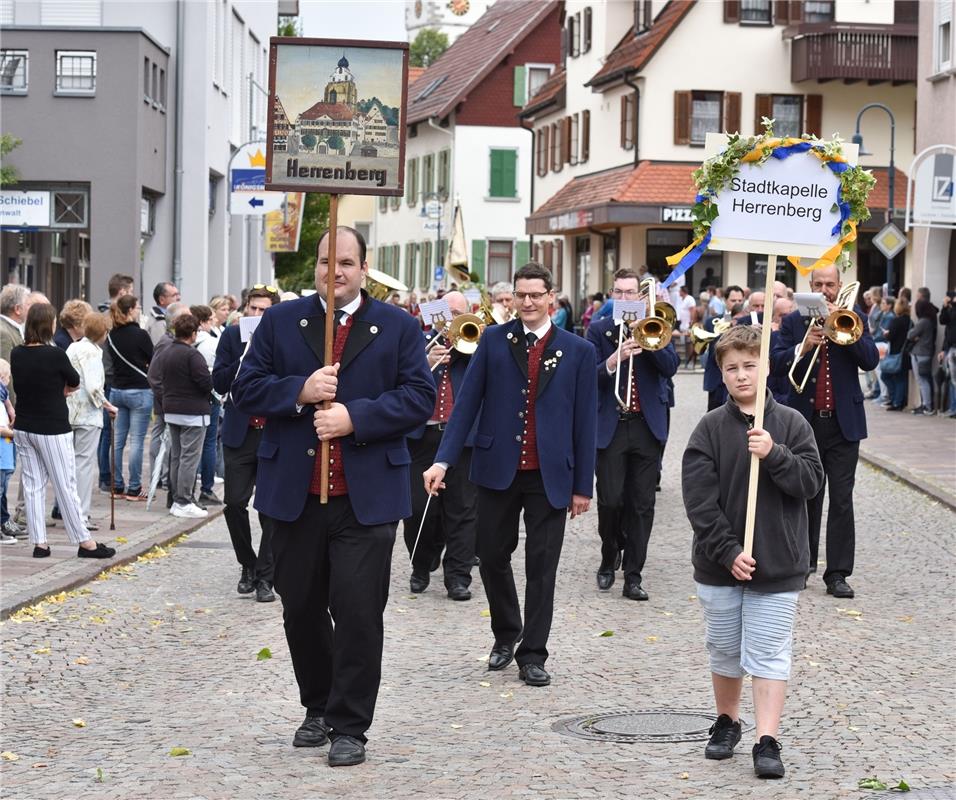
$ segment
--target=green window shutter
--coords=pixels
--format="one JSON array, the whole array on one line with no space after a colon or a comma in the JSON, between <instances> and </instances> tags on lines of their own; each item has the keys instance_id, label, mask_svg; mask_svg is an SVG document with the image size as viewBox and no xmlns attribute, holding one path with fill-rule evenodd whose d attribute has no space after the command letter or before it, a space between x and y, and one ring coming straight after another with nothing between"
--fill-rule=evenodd
<instances>
[{"instance_id":1,"label":"green window shutter","mask_svg":"<svg viewBox=\"0 0 956 800\"><path fill-rule=\"evenodd\" d=\"M522 65L514 67L514 91L513 102L515 107L523 107L526 101L526 67Z\"/></svg>"},{"instance_id":2,"label":"green window shutter","mask_svg":"<svg viewBox=\"0 0 956 800\"><path fill-rule=\"evenodd\" d=\"M485 240L474 239L472 243L471 271L476 272L479 276L479 282L485 283L485 266L486 244Z\"/></svg>"},{"instance_id":3,"label":"green window shutter","mask_svg":"<svg viewBox=\"0 0 956 800\"><path fill-rule=\"evenodd\" d=\"M502 151L503 161L502 169L503 191L501 196L508 197L517 197L516 185L517 181L517 151L513 150Z\"/></svg>"},{"instance_id":4,"label":"green window shutter","mask_svg":"<svg viewBox=\"0 0 956 800\"><path fill-rule=\"evenodd\" d=\"M500 157L502 152L501 150L490 150L490 169L489 196L494 197L500 197L502 189L502 161Z\"/></svg>"},{"instance_id":5,"label":"green window shutter","mask_svg":"<svg viewBox=\"0 0 956 800\"><path fill-rule=\"evenodd\" d=\"M518 269L526 264L530 259L530 245L528 241L520 240L516 242L516 258L515 269Z\"/></svg>"}]
</instances>

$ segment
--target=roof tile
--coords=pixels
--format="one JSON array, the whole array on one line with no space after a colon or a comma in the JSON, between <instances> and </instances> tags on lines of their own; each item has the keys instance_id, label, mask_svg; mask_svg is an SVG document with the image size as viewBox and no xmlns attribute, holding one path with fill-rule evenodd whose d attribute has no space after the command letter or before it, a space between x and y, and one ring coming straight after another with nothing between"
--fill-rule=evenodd
<instances>
[{"instance_id":1,"label":"roof tile","mask_svg":"<svg viewBox=\"0 0 956 800\"><path fill-rule=\"evenodd\" d=\"M406 123L414 123L433 117L446 117L464 97L544 19L555 10L558 0L546 0L531 2L524 0L498 0L430 66L415 82L414 92L410 90ZM425 93L434 84L432 91Z\"/></svg>"}]
</instances>

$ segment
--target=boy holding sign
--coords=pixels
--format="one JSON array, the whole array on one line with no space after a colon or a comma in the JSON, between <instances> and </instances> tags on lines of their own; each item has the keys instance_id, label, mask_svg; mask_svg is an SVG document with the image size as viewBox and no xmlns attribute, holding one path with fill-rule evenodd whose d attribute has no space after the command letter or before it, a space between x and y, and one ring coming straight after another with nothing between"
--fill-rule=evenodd
<instances>
[{"instance_id":1,"label":"boy holding sign","mask_svg":"<svg viewBox=\"0 0 956 800\"><path fill-rule=\"evenodd\" d=\"M683 501L694 533L692 556L698 598L703 609L718 718L704 753L710 759L729 759L741 736L739 706L744 674L752 675L757 741L753 749L754 772L760 778L781 778L784 773L777 736L791 664L793 624L799 590L804 589L808 548L806 501L823 486L823 470L811 427L801 415L767 397L763 430L754 427L760 355L760 332L752 326L736 326L724 334L716 344L714 354L730 397L725 404L704 416L692 434L683 457L682 476ZM752 558L743 548L751 455L760 458L760 477Z\"/></svg>"}]
</instances>

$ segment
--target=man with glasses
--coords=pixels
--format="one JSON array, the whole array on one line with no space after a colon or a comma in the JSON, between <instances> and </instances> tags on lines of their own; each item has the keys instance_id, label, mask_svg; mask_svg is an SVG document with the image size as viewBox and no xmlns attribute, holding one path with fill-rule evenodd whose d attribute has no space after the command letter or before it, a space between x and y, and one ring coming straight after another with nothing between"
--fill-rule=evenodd
<instances>
[{"instance_id":1,"label":"man with glasses","mask_svg":"<svg viewBox=\"0 0 956 800\"><path fill-rule=\"evenodd\" d=\"M485 329L467 372L434 463L424 474L426 492L435 493L444 488L446 472L458 462L476 419L470 479L478 485L478 517L477 548L482 579L489 602L494 643L489 659L488 670L502 670L517 658L520 679L530 686L547 686L552 679L544 666L548 656L547 644L552 620L555 581L568 513L573 518L588 510L593 486L597 394L594 373L594 348L582 339L551 324L549 310L555 299L551 272L533 261L520 268L513 277L518 320ZM523 624L510 559L518 544L518 523L523 509L525 522L526 592Z\"/></svg>"},{"instance_id":2,"label":"man with glasses","mask_svg":"<svg viewBox=\"0 0 956 800\"><path fill-rule=\"evenodd\" d=\"M598 397L597 450L597 490L598 528L601 541L601 562L596 575L598 588L605 592L614 584L616 570L623 564L624 578L623 597L633 600L648 600L648 595L642 585L642 574L654 519L656 492L663 450L668 434L669 379L675 374L680 360L672 343L657 351L643 350L626 329L619 351L623 323L617 324L612 316L591 323L586 336L596 349ZM632 301L640 298L637 272L625 268L615 272L612 299ZM630 404L624 408L618 398L628 399L628 382L630 386Z\"/></svg>"},{"instance_id":3,"label":"man with glasses","mask_svg":"<svg viewBox=\"0 0 956 800\"><path fill-rule=\"evenodd\" d=\"M255 487L258 462L257 453L267 418L243 414L236 408L229 395L246 348L241 339L240 324L225 327L218 345L213 371L213 382L216 392L226 398L221 433L223 446L224 476L223 491L224 515L236 557L242 569L236 591L241 594L256 593L257 602L274 602L272 545L273 522L268 516L258 513L262 533L258 555L253 547L248 505ZM244 317L259 317L280 300L276 288L258 284L247 293Z\"/></svg>"}]
</instances>

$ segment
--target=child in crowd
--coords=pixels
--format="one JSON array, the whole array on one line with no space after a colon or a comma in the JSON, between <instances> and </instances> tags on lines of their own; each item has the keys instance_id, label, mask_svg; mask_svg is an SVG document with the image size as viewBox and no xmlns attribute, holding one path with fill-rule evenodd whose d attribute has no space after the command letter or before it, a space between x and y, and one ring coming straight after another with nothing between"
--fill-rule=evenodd
<instances>
[{"instance_id":1,"label":"child in crowd","mask_svg":"<svg viewBox=\"0 0 956 800\"><path fill-rule=\"evenodd\" d=\"M824 473L811 428L799 412L779 404L767 393L763 430L754 427L760 347L760 330L753 326L736 326L722 336L713 349L729 396L725 404L705 415L694 430L683 457L682 476L683 501L694 533L692 556L698 598L703 609L717 715L705 753L708 759L729 759L741 737L739 709L744 674L752 675L757 741L752 752L755 774L761 778L781 778L785 772L777 737L792 661L792 631L799 591L805 588L809 558L807 499L814 497L823 485ZM743 549L751 454L761 460L752 558Z\"/></svg>"},{"instance_id":2,"label":"child in crowd","mask_svg":"<svg viewBox=\"0 0 956 800\"><path fill-rule=\"evenodd\" d=\"M0 544L11 544L17 541L14 534L22 531L12 520L8 512L6 495L8 484L15 470L16 459L13 438L12 421L14 414L7 387L11 378L10 362L0 358Z\"/></svg>"}]
</instances>

